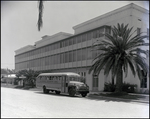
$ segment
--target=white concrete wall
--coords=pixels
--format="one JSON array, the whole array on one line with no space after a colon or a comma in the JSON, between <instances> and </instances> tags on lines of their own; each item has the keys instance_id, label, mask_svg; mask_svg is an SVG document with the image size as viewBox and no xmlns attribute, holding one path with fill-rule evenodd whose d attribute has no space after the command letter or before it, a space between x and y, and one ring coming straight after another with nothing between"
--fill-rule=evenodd
<instances>
[{"instance_id":1,"label":"white concrete wall","mask_svg":"<svg viewBox=\"0 0 150 119\"><path fill-rule=\"evenodd\" d=\"M69 37L73 35L72 34L61 32L58 33L51 36L43 37L42 40L35 42L35 44L37 48L48 44L56 42Z\"/></svg>"},{"instance_id":2,"label":"white concrete wall","mask_svg":"<svg viewBox=\"0 0 150 119\"><path fill-rule=\"evenodd\" d=\"M93 81L92 74L93 73L92 71L90 75L88 72L88 69L86 72L86 82L89 87L89 90L92 91L92 82L93 84L92 79Z\"/></svg>"},{"instance_id":3,"label":"white concrete wall","mask_svg":"<svg viewBox=\"0 0 150 119\"><path fill-rule=\"evenodd\" d=\"M104 71L102 70L98 77L99 78L98 81L99 85L98 83L98 91L103 91L104 90L104 86L105 80Z\"/></svg>"},{"instance_id":4,"label":"white concrete wall","mask_svg":"<svg viewBox=\"0 0 150 119\"><path fill-rule=\"evenodd\" d=\"M35 49L35 46L29 45L26 46L15 51L16 56L17 55L31 50Z\"/></svg>"}]
</instances>

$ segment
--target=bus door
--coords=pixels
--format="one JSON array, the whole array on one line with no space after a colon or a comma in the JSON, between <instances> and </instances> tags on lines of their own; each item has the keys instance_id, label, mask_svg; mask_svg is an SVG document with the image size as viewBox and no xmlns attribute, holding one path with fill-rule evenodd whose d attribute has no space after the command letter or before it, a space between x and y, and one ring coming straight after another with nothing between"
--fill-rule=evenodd
<instances>
[{"instance_id":1,"label":"bus door","mask_svg":"<svg viewBox=\"0 0 150 119\"><path fill-rule=\"evenodd\" d=\"M66 78L67 77L63 76L61 78L61 91L65 93L65 88Z\"/></svg>"},{"instance_id":2,"label":"bus door","mask_svg":"<svg viewBox=\"0 0 150 119\"><path fill-rule=\"evenodd\" d=\"M62 76L61 85L61 91L65 93L69 92L68 91L68 77L66 76Z\"/></svg>"},{"instance_id":3,"label":"bus door","mask_svg":"<svg viewBox=\"0 0 150 119\"><path fill-rule=\"evenodd\" d=\"M67 75L66 77L65 80L66 78L65 85L65 92L68 93L68 89L69 77Z\"/></svg>"}]
</instances>

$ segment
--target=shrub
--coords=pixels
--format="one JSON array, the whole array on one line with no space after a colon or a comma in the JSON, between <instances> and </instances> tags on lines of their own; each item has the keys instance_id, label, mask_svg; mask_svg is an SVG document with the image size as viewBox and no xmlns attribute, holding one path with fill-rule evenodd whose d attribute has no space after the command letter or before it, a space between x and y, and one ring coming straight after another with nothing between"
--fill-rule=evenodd
<instances>
[{"instance_id":1,"label":"shrub","mask_svg":"<svg viewBox=\"0 0 150 119\"><path fill-rule=\"evenodd\" d=\"M126 82L123 83L122 91L129 93L134 93L137 87L137 85L135 84L124 83Z\"/></svg>"},{"instance_id":2,"label":"shrub","mask_svg":"<svg viewBox=\"0 0 150 119\"><path fill-rule=\"evenodd\" d=\"M18 85L18 81L15 77L14 81L14 85Z\"/></svg>"},{"instance_id":3,"label":"shrub","mask_svg":"<svg viewBox=\"0 0 150 119\"><path fill-rule=\"evenodd\" d=\"M108 92L106 91L110 92L114 92L115 90L116 85L114 85L110 82L105 82L104 87L104 91Z\"/></svg>"},{"instance_id":4,"label":"shrub","mask_svg":"<svg viewBox=\"0 0 150 119\"><path fill-rule=\"evenodd\" d=\"M122 87L122 91L125 92L130 93L134 93L137 87L137 85L135 84L126 83L124 82ZM110 82L105 82L104 87L104 91L107 92L114 92L116 87L115 83L114 85Z\"/></svg>"}]
</instances>

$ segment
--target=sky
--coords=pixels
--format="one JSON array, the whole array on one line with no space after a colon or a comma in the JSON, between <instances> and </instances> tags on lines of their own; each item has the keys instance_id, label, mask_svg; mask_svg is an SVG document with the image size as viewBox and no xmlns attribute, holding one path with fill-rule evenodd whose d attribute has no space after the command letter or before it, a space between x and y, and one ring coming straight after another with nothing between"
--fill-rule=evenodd
<instances>
[{"instance_id":1,"label":"sky","mask_svg":"<svg viewBox=\"0 0 150 119\"><path fill-rule=\"evenodd\" d=\"M43 22L43 26L41 30L42 31L38 31L37 25L38 15L38 2L36 1L1 1L1 68L4 68L15 69L15 52L16 50L28 45L34 45L36 41L38 41L42 39L41 37L45 35L50 35L48 36L55 34L59 32L64 32L74 34L74 31L72 27L89 20L121 7L131 3L134 3L149 10L149 2L147 1L44 1Z\"/></svg>"}]
</instances>

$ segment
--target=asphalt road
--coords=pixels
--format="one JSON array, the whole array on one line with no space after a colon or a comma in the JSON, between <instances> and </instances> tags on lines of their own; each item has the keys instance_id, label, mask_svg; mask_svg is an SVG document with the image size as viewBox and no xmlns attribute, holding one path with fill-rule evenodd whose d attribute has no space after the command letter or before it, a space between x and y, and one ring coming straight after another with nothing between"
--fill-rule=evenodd
<instances>
[{"instance_id":1,"label":"asphalt road","mask_svg":"<svg viewBox=\"0 0 150 119\"><path fill-rule=\"evenodd\" d=\"M105 100L92 99L88 98L88 97L84 98L80 96L72 97L63 94L57 95L55 93L43 94L42 91L36 91L24 90L8 88L1 87L1 118L11 118L9 117L18 118L29 118L27 117L34 118L82 118L82 117L86 118L90 117L97 118L110 118L108 117L115 118L125 118L129 117L134 118L140 118L149 117L149 104L145 104L128 102L108 101L104 99Z\"/></svg>"}]
</instances>

